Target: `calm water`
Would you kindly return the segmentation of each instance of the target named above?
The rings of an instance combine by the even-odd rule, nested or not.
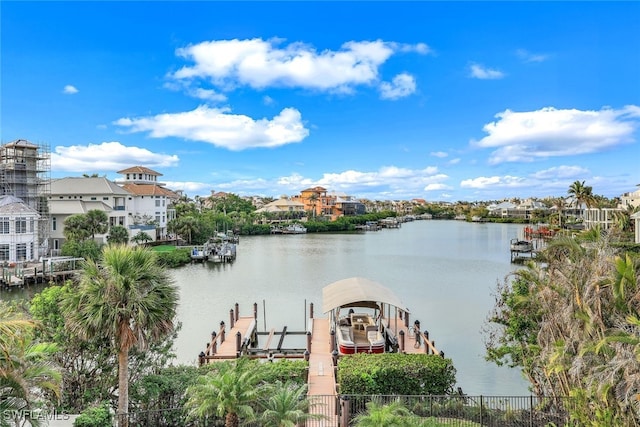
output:
[[[411,312],[411,321],[418,319],[439,348],[452,360],[457,370],[458,385],[468,394],[501,395],[528,395],[527,385],[518,371],[484,362],[484,339],[482,328],[493,305],[496,284],[517,267],[510,263],[509,240],[520,235],[522,226],[507,224],[484,224],[455,221],[417,221],[405,224],[399,229],[388,229],[360,234],[322,234],[255,236],[241,238],[236,261],[232,264],[193,264],[172,271],[181,294],[179,315],[183,327],[175,344],[179,363],[196,363],[197,355],[203,349],[213,330],[217,330],[221,321],[228,322],[230,309],[238,302],[241,315],[251,315],[254,303],[258,303],[260,330],[279,329],[286,325],[289,330],[303,330],[305,323],[305,303],[314,302],[317,317],[321,314],[321,290],[325,285],[344,278],[362,276],[379,282],[395,292]]]

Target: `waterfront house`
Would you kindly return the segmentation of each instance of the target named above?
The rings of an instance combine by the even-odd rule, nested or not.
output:
[[[273,216],[277,216],[280,214],[282,216],[297,216],[302,217],[305,212],[305,207],[303,203],[285,198],[281,198],[266,204],[261,208],[258,209],[254,212],[259,213],[264,213],[273,214]]]
[[[0,263],[14,263],[20,261],[30,261],[38,259],[39,247],[37,223],[39,216],[38,212],[29,206],[20,199],[10,195],[0,196]]]
[[[144,231],[154,240],[164,240],[167,236],[167,225],[176,215],[172,205],[181,197],[178,193],[166,188],[164,183],[159,182],[158,178],[163,174],[142,166],[135,166],[117,172],[125,177],[123,181],[116,181],[121,187],[129,193],[128,200],[128,208],[131,220],[129,224],[130,233],[134,235],[139,231]]]
[[[620,209],[626,209],[630,206],[636,208],[640,207],[640,188],[632,192],[628,192],[623,194],[620,199],[621,201],[619,205]],[[639,183],[638,187],[640,187]]]
[[[334,220],[341,216],[360,215],[365,214],[365,205],[353,197],[341,192],[332,192],[327,195],[330,201],[331,208],[331,218]]]
[[[64,220],[70,216],[77,214],[85,214],[91,210],[99,210],[106,213],[109,219],[109,226],[120,225],[128,228],[132,221],[131,213],[127,208],[127,201],[131,196],[129,192],[105,177],[67,177],[59,179],[52,180],[48,200],[51,228],[49,238],[49,247],[51,255],[58,255],[64,241]],[[95,235],[96,242],[105,243],[107,234]]]

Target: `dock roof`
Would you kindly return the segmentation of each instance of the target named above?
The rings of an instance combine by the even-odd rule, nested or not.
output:
[[[324,287],[322,291],[323,301],[323,312],[326,313],[336,308],[352,306],[357,307],[369,306],[373,303],[384,303],[408,311],[400,299],[389,289],[378,283],[368,279],[360,277],[351,277],[353,278],[343,279],[330,284]]]

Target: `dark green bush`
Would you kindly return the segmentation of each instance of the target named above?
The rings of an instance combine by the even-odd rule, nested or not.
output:
[[[89,408],[82,412],[74,422],[73,427],[112,427],[113,423],[112,416],[107,405],[101,405],[103,406]]]
[[[163,265],[172,268],[187,264],[191,262],[190,252],[189,248],[180,248],[173,251],[158,251],[157,254],[159,262]]]
[[[437,355],[392,353],[378,354],[366,354],[362,353],[340,359],[338,365],[338,379],[341,394],[361,394],[366,395],[387,394],[410,395],[444,395],[451,392],[456,382],[455,376],[456,372],[451,360],[443,358]]]

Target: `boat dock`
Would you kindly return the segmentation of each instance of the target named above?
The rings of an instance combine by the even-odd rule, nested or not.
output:
[[[338,418],[348,412],[338,408],[343,403],[339,398],[336,380],[337,366],[339,357],[350,357],[338,355],[335,333],[331,329],[330,319],[325,317],[314,317],[314,303],[309,303],[309,317],[306,331],[289,331],[286,326],[281,330],[272,329],[268,332],[257,332],[258,307],[257,303],[253,303],[253,312],[251,316],[240,316],[238,303],[229,311],[229,324],[221,320],[219,329],[211,333],[211,338],[197,358],[200,365],[242,357],[259,358],[271,361],[280,358],[299,358],[308,361],[307,382],[307,394],[312,404],[310,409],[312,413],[322,414],[325,418],[321,420],[312,420],[305,422],[308,427],[336,427],[345,423]],[[397,339],[397,347],[392,350],[402,353],[414,353],[437,354],[444,358],[444,353],[436,348],[435,341],[430,341],[428,331],[421,330],[419,320],[409,325],[409,313],[401,311],[399,316],[393,318],[383,317],[385,329],[392,339]],[[307,345],[297,348],[285,347],[284,342],[287,335],[305,335]],[[264,337],[264,343],[259,345],[258,336]]]
[[[2,266],[0,278],[0,289],[9,290],[16,288],[21,288],[31,284],[63,281],[72,277],[80,271],[84,258],[64,257],[44,258],[41,262],[21,262],[10,265]]]

